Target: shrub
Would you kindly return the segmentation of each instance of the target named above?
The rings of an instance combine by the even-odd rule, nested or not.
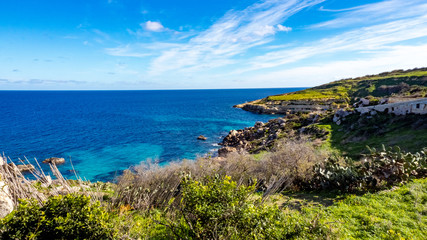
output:
[[[347,161],[347,163],[343,163],[344,161],[337,156],[328,158],[322,163],[318,164],[314,167],[314,175],[310,182],[311,182],[311,188],[318,189],[331,189],[343,191],[348,192],[355,190],[358,186],[359,180],[360,179],[359,174],[356,168]]]
[[[383,144],[381,151],[369,147],[370,153],[366,155],[359,165],[353,165],[349,160],[345,163],[339,161],[338,158],[328,158],[323,163],[315,165],[314,170],[315,174],[311,182],[311,187],[315,189],[336,189],[347,192],[356,190],[358,188],[361,190],[378,190],[385,186],[389,187],[397,184],[406,182],[412,178],[424,178],[427,174],[427,157],[426,150],[415,153],[401,151],[398,147],[386,149]]]
[[[110,217],[107,212],[102,209],[98,203],[92,204],[89,197],[81,195],[67,195],[65,196],[56,196],[50,198],[40,206],[36,201],[32,200],[26,201],[22,201],[16,210],[10,214],[0,222],[1,227],[0,236],[1,239],[111,239],[115,237],[115,232],[109,222]]]
[[[375,187],[379,183],[384,183],[389,186],[399,183],[403,183],[414,177],[425,177],[427,172],[427,155],[425,150],[416,153],[404,152],[398,147],[390,148],[386,149],[383,144],[381,151],[374,148],[369,148],[370,152],[369,154],[365,155],[360,171],[366,181],[366,183]],[[370,182],[367,181],[369,178]]]
[[[322,224],[318,224],[318,222],[308,218],[296,218],[291,215],[287,215],[276,206],[269,206],[265,205],[254,195],[255,185],[247,186],[239,185],[228,176],[222,177],[218,175],[214,177],[208,177],[205,184],[194,180],[187,176],[182,181],[182,197],[180,200],[180,210],[171,210],[169,217],[174,221],[162,223],[169,227],[177,239],[284,239],[293,238],[307,234],[320,235],[326,236],[327,232],[327,228]]]

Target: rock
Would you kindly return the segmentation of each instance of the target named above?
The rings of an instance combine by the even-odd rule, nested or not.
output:
[[[34,170],[35,169],[34,165],[30,164],[26,164],[16,165],[12,163],[7,164],[12,168],[15,170],[13,171],[18,171],[22,172]]]
[[[370,102],[368,99],[362,98],[361,97],[360,102],[362,105],[363,106],[368,106]]]
[[[196,138],[199,140],[207,140],[207,138],[205,136],[201,135]]]
[[[263,122],[259,121],[257,121],[254,126],[255,128],[259,128],[263,126],[265,124]]]
[[[233,147],[223,147],[219,149],[218,152],[218,156],[220,157],[224,157],[228,155],[229,153],[233,152],[237,152],[237,149]]]
[[[0,181],[0,219],[3,218],[13,211],[13,202],[11,198],[10,197],[9,189],[7,185],[3,182],[5,181]]]
[[[43,161],[43,163],[49,163],[57,165],[65,163],[65,159],[64,158],[50,157],[52,158],[48,158]]]
[[[352,113],[344,110],[339,109],[341,110],[336,111],[335,115],[334,113],[333,121],[339,125],[337,122],[340,121],[340,123],[342,119],[351,114]]]
[[[230,136],[236,136],[238,132],[235,130],[231,130],[229,133]]]

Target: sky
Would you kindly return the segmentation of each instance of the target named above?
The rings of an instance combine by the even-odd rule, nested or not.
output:
[[[291,87],[309,87],[344,78],[363,76],[398,69],[408,69],[427,66],[427,0],[421,0],[202,0],[49,0],[0,0],[0,90],[108,90],[185,89],[260,88]]]

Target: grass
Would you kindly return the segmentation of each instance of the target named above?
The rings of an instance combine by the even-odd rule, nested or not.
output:
[[[334,239],[426,239],[427,235],[427,179],[415,179],[414,181],[399,187],[374,193],[368,193],[360,195],[349,194],[343,195],[336,192],[287,192],[280,195],[271,196],[271,201],[281,205],[285,211],[298,212],[311,212],[323,217],[319,221],[326,222],[333,231]]]
[[[327,89],[323,89],[319,90],[311,89],[302,90],[297,92],[283,95],[270,96],[269,95],[268,100],[273,101],[280,101],[303,100],[330,100],[345,99],[348,97],[347,93],[344,88],[339,87],[341,88],[336,87],[338,88]]]
[[[337,201],[334,205],[321,210],[329,221],[336,223],[334,227],[338,234],[340,239],[426,239],[427,235],[427,179],[419,179],[401,187],[376,193],[370,193],[360,196],[351,195],[342,200]]]
[[[418,129],[410,125],[421,119],[427,120],[425,116],[408,116],[406,117],[400,117],[400,120],[392,122],[387,120],[381,123],[379,119],[376,125],[369,124],[366,126],[356,126],[357,129],[349,131],[349,124],[344,124],[340,126],[333,123],[318,125],[318,127],[326,129],[331,132],[326,142],[326,146],[337,150],[345,155],[355,159],[359,158],[362,153],[367,153],[367,146],[377,148],[381,147],[382,145],[389,146],[397,146],[406,151],[414,152],[419,151],[424,147],[427,140],[427,128],[423,127]],[[372,118],[373,122],[377,121],[377,118]]]
[[[329,239],[426,239],[427,235],[427,179],[417,179],[408,184],[375,193],[368,193],[361,195],[348,194],[344,195],[333,192],[287,192],[271,196],[264,204],[271,205],[277,205],[289,217],[288,221],[310,222],[314,225],[320,223],[325,224],[331,231]],[[134,239],[166,239],[171,237],[169,230],[164,226],[157,224],[163,219],[160,211],[152,211],[148,214],[136,211],[126,211],[116,216],[117,227],[128,232],[128,236]],[[303,239],[317,239],[316,235],[307,234]],[[252,198],[258,199],[259,195]]]
[[[418,70],[401,71],[396,71],[351,79],[345,79],[333,82],[316,87],[282,95],[268,96],[265,101],[294,101],[298,100],[319,101],[329,101],[333,100],[340,103],[343,102],[349,103],[351,98],[358,97],[365,97],[369,95],[376,97],[381,97],[390,96],[391,94],[410,95],[418,94],[420,97],[426,96],[427,90],[427,81],[422,77],[427,77],[427,69]]]

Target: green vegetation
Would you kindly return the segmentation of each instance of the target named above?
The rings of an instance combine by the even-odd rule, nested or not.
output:
[[[377,115],[371,116],[362,116],[355,114],[348,116],[344,122],[340,125],[334,124],[330,118],[325,118],[321,123],[311,126],[322,129],[328,132],[327,138],[324,144],[331,149],[337,151],[341,154],[354,159],[360,158],[361,154],[367,153],[367,146],[380,149],[381,145],[390,146],[398,146],[404,150],[414,152],[422,149],[427,141],[427,120],[426,116],[412,115],[400,116],[396,116],[384,113],[378,113]]]
[[[82,195],[68,195],[52,197],[40,206],[36,201],[22,201],[17,210],[13,212],[5,218],[0,221],[0,238],[3,239],[114,239],[116,231],[109,222],[109,214],[99,206],[99,203],[91,204],[90,198]]]
[[[267,97],[266,101],[282,101],[305,100],[327,101],[332,100],[337,103],[345,102],[349,103],[356,97],[364,97],[368,96],[379,97],[384,97],[393,95],[398,96],[402,96],[423,97],[427,95],[427,69],[415,69],[406,71],[400,70],[357,78],[351,79],[345,79],[333,82],[316,87],[286,94]]]
[[[251,131],[249,142],[253,147],[250,154],[231,152],[223,158],[200,158],[195,161],[185,161],[162,167],[148,162],[128,170],[113,183],[93,183],[65,180],[54,165],[51,170],[59,180],[49,184],[44,173],[40,174],[37,182],[24,181],[23,176],[11,171],[13,166],[5,165],[0,167],[1,178],[10,186],[14,201],[23,198],[16,210],[0,221],[0,239],[7,239],[427,239],[427,124],[427,118],[414,115],[398,116],[382,113],[371,115],[350,114],[338,125],[332,122],[332,111],[319,115],[301,113],[289,114],[283,118],[273,120]],[[425,96],[427,92],[427,69],[405,71],[401,70],[360,78],[343,80],[294,93],[266,98],[273,101],[309,100],[317,104],[348,104],[356,97],[368,97],[373,103],[383,96]]]
[[[54,196],[39,204],[35,201],[22,201],[17,210],[2,220],[0,226],[0,239],[243,239],[425,239],[427,223],[427,168],[425,152],[409,153],[394,149],[373,149],[360,164],[324,152],[303,141],[279,141],[273,150],[254,159],[251,155],[231,154],[221,163],[211,159],[200,159],[159,168],[155,165],[143,165],[123,175],[116,185],[107,185],[110,196],[100,203],[82,195]]]

